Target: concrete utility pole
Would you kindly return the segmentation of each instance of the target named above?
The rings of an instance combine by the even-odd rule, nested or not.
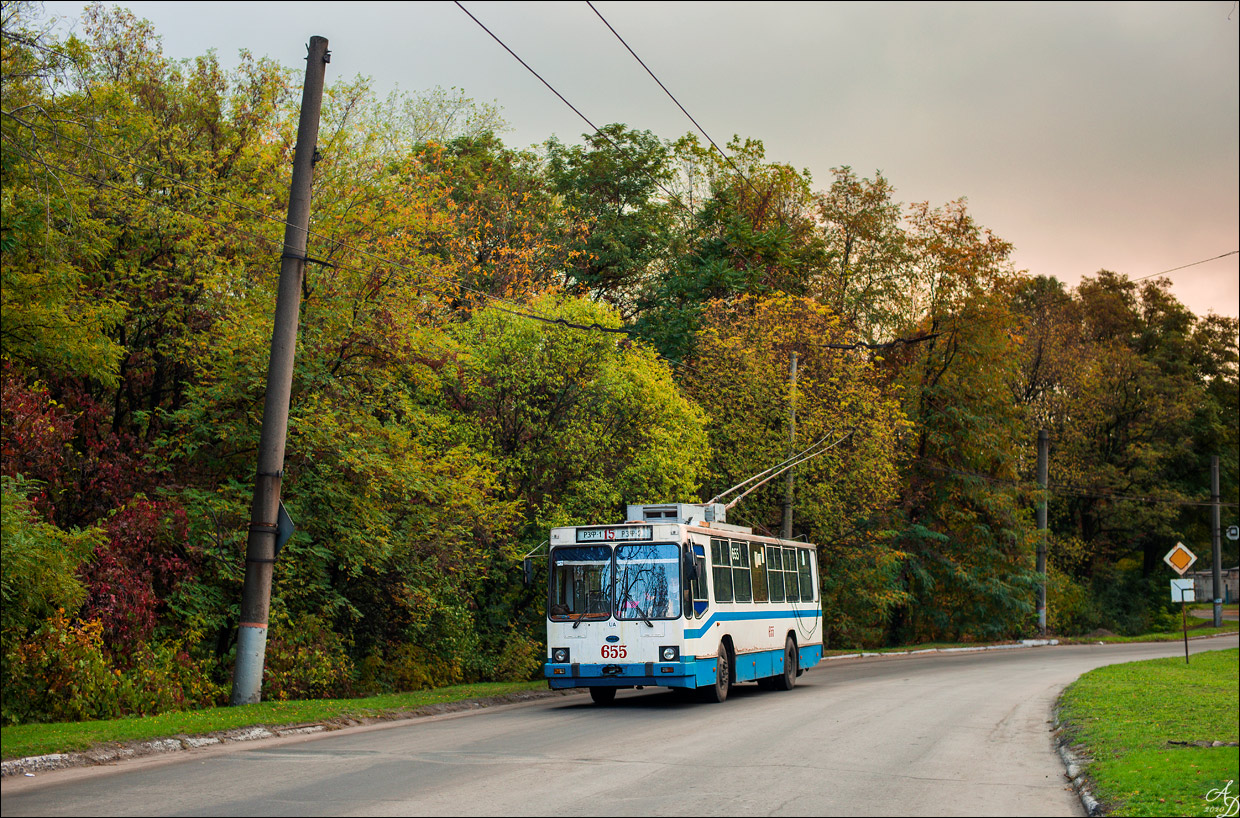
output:
[[[1220,501],[1219,472],[1219,456],[1211,456],[1212,523],[1211,528],[1213,565],[1212,569],[1213,589],[1213,627],[1222,628],[1222,606],[1223,592],[1222,575]]]
[[[1041,492],[1037,506],[1036,524],[1039,533],[1036,554],[1036,571],[1043,576],[1038,592],[1037,610],[1039,629],[1042,636],[1047,636],[1046,585],[1045,579],[1047,555],[1047,505],[1046,492],[1048,480],[1048,432],[1044,428],[1038,432],[1037,479]]]
[[[795,437],[796,415],[795,404],[798,356],[796,352],[792,352],[790,364],[790,397],[789,420],[789,441],[788,454],[790,459],[795,451]],[[781,536],[785,539],[792,539],[792,512],[794,493],[794,468],[789,468],[786,475],[786,487],[783,508],[782,527]]]
[[[262,429],[246,555],[246,566],[231,704],[235,706],[260,702],[277,531],[277,525],[299,312],[299,304],[306,259],[311,189],[326,65],[330,60],[327,38],[315,36],[310,39],[293,170],[269,364]]]

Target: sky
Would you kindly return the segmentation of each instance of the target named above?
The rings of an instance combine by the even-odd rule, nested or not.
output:
[[[1014,245],[1014,266],[1073,285],[1102,268],[1139,278],[1230,253],[1169,274],[1173,293],[1196,314],[1240,315],[1240,14],[1236,0],[1134,3],[999,3],[623,2],[595,0],[594,7],[720,145],[735,135],[762,139],[769,159],[810,171],[819,190],[829,187],[832,168],[846,165],[865,178],[881,170],[903,203],[929,201],[935,207],[964,196],[975,221]],[[498,103],[513,129],[502,135],[507,145],[527,148],[551,136],[576,143],[590,127],[452,2],[130,2],[121,4],[153,24],[169,57],[195,57],[212,48],[230,66],[241,49],[301,67],[310,35],[325,36],[332,52],[327,81],[368,76],[379,93],[457,87],[478,101]],[[472,2],[463,5],[596,125],[618,122],[673,140],[695,128],[585,2]],[[45,2],[44,9],[71,24],[85,5],[79,2]]]

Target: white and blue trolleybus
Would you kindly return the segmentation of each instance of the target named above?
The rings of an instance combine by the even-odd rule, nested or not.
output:
[[[546,676],[552,689],[587,687],[596,703],[611,703],[618,689],[651,686],[700,690],[707,700],[723,702],[733,684],[754,681],[769,689],[792,689],[799,674],[821,661],[823,644],[816,546],[755,534],[751,529],[725,523],[723,505],[670,504],[628,506],[626,523],[555,528],[550,533]]]

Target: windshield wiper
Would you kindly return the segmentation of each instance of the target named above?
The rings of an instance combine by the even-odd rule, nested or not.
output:
[[[588,607],[580,613],[577,617],[573,623],[572,628],[576,629],[584,618],[590,613],[591,613]]]
[[[621,606],[623,606],[624,602],[634,602],[635,606],[632,610],[635,610],[640,618],[648,627],[652,628],[654,627],[652,622],[643,611],[641,607],[636,605],[636,601],[630,595],[626,595],[625,599],[622,601]]]

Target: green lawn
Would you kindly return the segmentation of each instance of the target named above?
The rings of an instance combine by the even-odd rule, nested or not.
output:
[[[358,699],[267,702],[239,707],[222,707],[144,717],[88,722],[16,725],[0,728],[0,746],[4,760],[50,753],[80,751],[108,743],[146,740],[182,735],[196,735],[251,726],[277,726],[342,719],[393,718],[425,707],[467,700],[494,697],[521,692],[547,689],[546,682],[490,683],[456,686],[431,690]]]
[[[1240,750],[1236,747],[1198,747],[1193,742],[1240,741],[1240,651],[1233,649],[1195,654],[1187,665],[1182,657],[1112,665],[1091,671],[1067,688],[1061,699],[1060,718],[1078,753],[1093,758],[1087,770],[1094,783],[1094,793],[1111,814],[1127,816],[1211,816],[1223,813],[1210,808],[1222,805],[1221,799],[1207,804],[1207,795],[1232,783],[1229,793],[1234,798],[1240,774]]]

